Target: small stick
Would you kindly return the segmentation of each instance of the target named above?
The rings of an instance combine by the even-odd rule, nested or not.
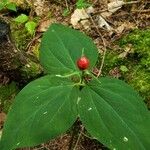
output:
[[[78,133],[78,118],[74,124],[74,126],[72,130],[73,130],[70,141],[68,142],[70,143],[68,147],[68,150],[72,150],[74,142],[74,140]]]
[[[140,0],[136,1],[125,2],[125,5],[132,4],[140,3],[142,1]]]
[[[104,51],[103,56],[101,63],[101,65],[99,69],[99,71],[97,75],[98,78],[101,74],[102,70],[102,69],[104,65],[105,55],[106,57],[106,51],[107,51],[106,47],[104,47]]]
[[[87,138],[92,140],[95,139],[87,135],[82,132],[81,133],[82,135]]]
[[[150,9],[146,9],[142,10],[132,10],[130,11],[134,13],[135,12],[146,13],[150,12]]]
[[[74,147],[73,150],[76,150],[77,147],[82,135],[84,128],[84,127],[83,125],[80,131],[80,133]]]
[[[91,20],[99,35],[103,43],[104,49],[103,57],[101,63],[101,65],[98,72],[97,76],[98,78],[101,74],[104,63],[106,52],[107,50],[105,41],[100,31],[99,30],[99,29],[93,19],[91,15],[89,15],[89,16]]]
[[[40,34],[34,37],[28,44],[26,48],[27,52],[28,50],[29,52],[30,46],[32,46],[32,44],[42,36],[41,32]]]
[[[69,7],[68,2],[69,1],[65,0],[67,10],[69,10]]]

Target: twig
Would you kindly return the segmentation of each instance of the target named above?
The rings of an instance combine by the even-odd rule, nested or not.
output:
[[[93,140],[93,138],[87,135],[82,132],[81,133],[82,135],[87,138]]]
[[[109,10],[107,9],[102,9],[104,10],[99,10],[94,12],[93,14],[92,12],[92,16],[103,13],[103,12],[107,12]]]
[[[141,0],[137,0],[139,1],[135,1],[125,2],[125,5],[132,4],[136,4],[141,2]]]
[[[68,142],[70,143],[68,147],[68,150],[72,150],[73,144],[74,144],[74,140],[76,136],[78,133],[78,118],[74,124],[74,126],[72,130],[73,130],[70,141]]]
[[[69,1],[65,0],[67,10],[69,10],[69,7],[68,2]]]
[[[99,69],[99,71],[97,75],[98,78],[101,74],[102,70],[102,69],[104,65],[104,63],[106,52],[107,51],[106,47],[104,47],[104,51],[103,56],[101,63],[101,65]]]
[[[143,10],[131,10],[131,12],[135,12],[146,13],[150,12],[150,9],[145,9]]]
[[[26,51],[29,51],[31,46],[33,46],[31,45],[43,35],[41,33],[39,34],[32,39],[28,44],[26,48]]]
[[[84,128],[84,126],[82,126],[80,132],[80,133],[74,147],[73,150],[76,150],[77,147],[82,135]]]
[[[99,70],[97,76],[98,78],[101,74],[104,63],[106,52],[107,50],[105,41],[100,31],[99,30],[99,29],[93,19],[91,15],[89,15],[89,17],[91,20],[94,26],[97,31],[97,32],[99,35],[103,43],[104,50],[103,55],[103,56]]]

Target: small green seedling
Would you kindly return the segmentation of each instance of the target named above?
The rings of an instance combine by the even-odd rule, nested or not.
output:
[[[16,8],[16,4],[12,2],[11,2],[8,0],[1,0],[0,3],[0,11],[4,9],[12,10],[13,11],[17,11]]]
[[[121,64],[120,69],[122,72],[126,72],[129,71],[127,67],[123,65],[122,66]]]
[[[0,143],[0,150],[13,150],[18,148],[35,146],[54,138],[66,132],[75,122],[79,118],[86,129],[93,138],[98,140],[111,150],[149,150],[150,144],[150,114],[145,105],[142,98],[128,85],[124,82],[120,80],[108,77],[102,77],[98,78],[93,75],[92,71],[98,59],[98,50],[90,38],[80,32],[59,24],[52,24],[48,30],[43,36],[40,49],[40,60],[41,64],[47,73],[45,76],[33,81],[26,86],[21,91],[16,97],[14,102],[8,114],[4,127]],[[90,80],[87,80],[87,74]],[[80,80],[73,80],[77,78]]]
[[[92,5],[89,4],[89,3],[84,0],[77,0],[76,5],[77,8],[79,9],[86,8]]]
[[[19,15],[16,19],[15,17],[15,22],[22,24],[25,24],[25,27],[30,34],[32,35],[36,32],[35,31],[37,24],[36,22],[31,20],[30,22],[29,16],[25,15],[26,14],[23,14]]]
[[[64,17],[69,15],[70,14],[70,10],[67,8],[65,9],[64,10],[62,15],[64,16]]]

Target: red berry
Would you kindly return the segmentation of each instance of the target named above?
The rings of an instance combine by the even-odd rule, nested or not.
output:
[[[83,56],[77,60],[77,65],[80,70],[84,70],[88,68],[89,66],[89,61],[87,57]]]

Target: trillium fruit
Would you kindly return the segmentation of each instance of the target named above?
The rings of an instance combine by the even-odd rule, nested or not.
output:
[[[80,70],[84,70],[88,68],[89,66],[89,61],[87,57],[83,56],[77,60],[77,65]]]

